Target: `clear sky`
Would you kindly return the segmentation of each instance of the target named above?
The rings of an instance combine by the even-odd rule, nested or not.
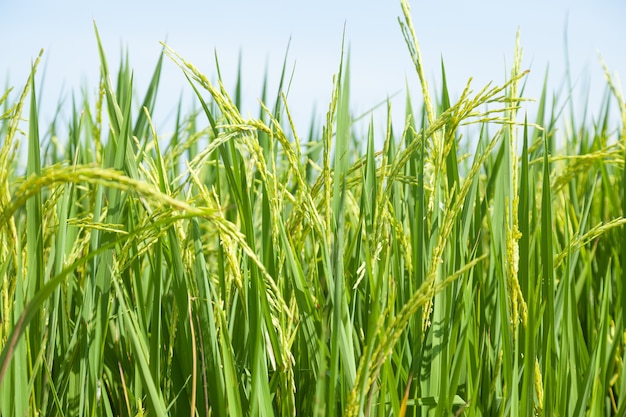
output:
[[[287,63],[295,71],[289,101],[300,131],[306,132],[314,107],[320,120],[327,107],[332,85],[332,76],[338,69],[344,25],[351,53],[352,109],[357,115],[409,85],[410,94],[418,98],[419,86],[397,21],[402,12],[399,0],[327,1],[204,1],[83,1],[74,0],[46,1],[0,1],[0,79],[20,89],[26,80],[31,62],[43,47],[45,76],[42,123],[51,112],[60,97],[85,86],[95,93],[99,73],[93,19],[97,24],[112,67],[116,68],[122,48],[127,48],[139,92],[145,88],[160,52],[159,42],[163,40],[212,79],[217,78],[212,54],[217,51],[226,88],[234,86],[239,52],[243,56],[244,98],[243,114],[257,115],[257,101],[266,69],[272,86],[276,87],[289,39],[291,43]],[[589,90],[593,100],[599,100],[604,90],[602,70],[597,57],[600,52],[613,72],[625,77],[626,0],[529,0],[514,2],[484,0],[414,1],[410,5],[422,52],[426,73],[433,89],[440,84],[440,58],[444,58],[453,99],[459,94],[470,76],[474,78],[474,92],[490,81],[501,84],[512,62],[516,31],[520,29],[524,54],[523,67],[531,69],[527,96],[537,97],[546,69],[550,63],[549,91],[554,92],[560,88],[565,69],[565,36],[567,32],[571,72],[581,87],[577,95]],[[192,93],[179,69],[170,61],[166,61],[155,117],[156,121],[168,118],[182,93],[186,104],[192,101]],[[395,110],[402,112],[405,98],[402,93],[392,100]]]

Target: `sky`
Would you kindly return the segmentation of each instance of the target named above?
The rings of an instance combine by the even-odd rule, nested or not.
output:
[[[143,95],[159,55],[163,41],[202,71],[211,81],[216,79],[214,53],[218,56],[225,86],[233,90],[238,60],[242,58],[244,97],[242,114],[256,117],[263,79],[267,73],[271,92],[276,90],[288,44],[287,67],[294,73],[288,100],[299,131],[307,132],[313,114],[322,122],[331,95],[333,74],[338,72],[343,34],[350,53],[352,113],[357,116],[390,97],[395,119],[404,112],[406,90],[419,103],[420,87],[398,23],[402,12],[399,1],[380,0],[252,1],[124,1],[32,0],[16,1],[0,0],[0,80],[20,91],[26,81],[32,61],[43,47],[45,53],[36,83],[43,84],[41,103],[41,123],[51,117],[60,97],[67,100],[82,88],[95,95],[99,74],[99,66],[93,22],[97,24],[111,68],[116,68],[122,51],[128,51],[138,93]],[[530,0],[514,2],[479,0],[413,1],[411,10],[427,77],[433,92],[441,85],[440,62],[445,61],[449,89],[453,99],[459,96],[469,78],[473,77],[473,90],[477,92],[487,83],[502,84],[510,70],[518,28],[524,55],[522,68],[531,70],[526,96],[538,98],[546,71],[549,66],[549,93],[562,92],[568,50],[570,71],[577,87],[573,97],[590,95],[591,104],[599,103],[605,87],[599,53],[613,72],[625,78],[626,1],[622,0]],[[173,62],[166,59],[154,119],[167,125],[181,96],[185,105],[193,104],[193,93],[182,73]],[[375,120],[383,120],[385,109],[375,112]]]

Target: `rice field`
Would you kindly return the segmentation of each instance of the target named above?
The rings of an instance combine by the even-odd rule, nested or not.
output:
[[[626,105],[621,91],[606,67],[606,97],[593,116],[573,111],[587,106],[568,96],[551,98],[546,84],[534,114],[528,114],[524,85],[530,74],[523,69],[519,36],[508,79],[499,85],[475,86],[469,83],[455,102],[449,95],[443,63],[436,95],[428,85],[407,1],[403,0],[400,24],[422,91],[405,102],[405,124],[380,127],[371,122],[361,135],[350,109],[349,60],[341,56],[324,124],[304,132],[296,130],[285,91],[285,70],[277,93],[264,90],[256,119],[240,115],[241,78],[231,93],[164,44],[146,92],[136,92],[128,60],[111,71],[96,28],[101,72],[98,94],[77,96],[69,105],[71,117],[39,125],[37,60],[22,89],[7,90],[0,98],[0,416],[573,416],[626,416],[626,269],[626,170]],[[197,111],[178,109],[173,134],[158,132],[152,119],[163,65],[177,65],[196,95]],[[67,137],[55,137],[55,125],[67,125]]]

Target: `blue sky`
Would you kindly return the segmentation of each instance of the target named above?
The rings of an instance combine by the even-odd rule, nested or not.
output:
[[[216,77],[212,54],[217,51],[226,87],[234,86],[239,52],[243,56],[244,98],[243,114],[250,112],[255,116],[263,78],[267,68],[271,87],[277,84],[287,44],[292,39],[287,64],[295,70],[289,101],[299,130],[305,133],[315,105],[320,121],[330,97],[333,75],[338,69],[344,25],[351,55],[352,109],[357,115],[409,85],[409,94],[418,99],[419,85],[398,25],[401,10],[399,1],[230,1],[112,1],[103,2],[68,0],[54,1],[0,1],[0,77],[19,89],[23,86],[33,59],[43,47],[45,76],[42,119],[50,115],[59,97],[85,86],[94,93],[99,74],[93,20],[97,23],[110,63],[115,69],[122,49],[127,47],[139,92],[145,88],[160,52],[159,42],[163,40],[212,79]],[[491,0],[461,1],[414,1],[410,4],[428,78],[432,89],[439,85],[440,58],[445,60],[451,94],[458,97],[470,75],[476,92],[487,82],[502,83],[512,62],[516,30],[520,29],[524,54],[523,67],[531,69],[527,96],[538,97],[546,68],[550,64],[549,86],[552,92],[560,88],[565,69],[565,35],[567,31],[572,76],[579,81],[578,96],[590,91],[592,103],[600,101],[604,86],[598,52],[602,55],[612,71],[624,77],[626,73],[626,56],[624,52],[626,4],[623,0],[572,1],[558,0],[532,0],[509,2]],[[155,120],[165,120],[175,107],[181,92],[186,103],[192,102],[192,94],[181,72],[171,61],[166,61]],[[395,111],[402,114],[405,98],[402,93],[392,100]]]

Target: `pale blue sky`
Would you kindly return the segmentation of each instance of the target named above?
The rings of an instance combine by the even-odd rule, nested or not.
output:
[[[158,57],[162,39],[214,80],[213,50],[217,51],[227,87],[234,86],[239,51],[243,55],[245,98],[243,113],[257,114],[256,100],[260,93],[263,76],[267,67],[272,87],[278,82],[287,42],[292,39],[287,63],[295,72],[289,99],[300,132],[305,133],[315,104],[319,118],[326,110],[332,85],[332,76],[338,68],[344,22],[346,26],[346,40],[351,49],[352,107],[355,114],[364,111],[399,90],[404,91],[407,79],[412,96],[419,98],[419,87],[398,24],[400,1],[233,1],[112,1],[102,2],[68,0],[51,2],[0,0],[0,77],[20,90],[26,79],[32,59],[44,47],[45,84],[42,121],[50,114],[62,91],[66,95],[85,85],[94,92],[99,74],[97,52],[92,21],[96,21],[112,67],[116,67],[122,46],[128,49],[138,88],[143,91]],[[558,90],[564,74],[564,34],[567,21],[571,70],[575,79],[589,80],[592,100],[597,101],[603,92],[602,70],[597,58],[599,51],[611,69],[625,78],[626,4],[624,0],[571,1],[535,0],[508,2],[491,0],[461,1],[414,1],[410,4],[431,88],[439,85],[440,56],[445,60],[451,94],[457,97],[471,75],[475,92],[490,80],[501,84],[512,61],[516,32],[519,26],[524,53],[523,68],[531,68],[528,95],[538,97],[545,70],[550,62],[550,91]],[[174,109],[182,90],[186,104],[192,101],[191,91],[181,73],[170,60],[165,65],[155,120],[164,119]],[[402,114],[405,98],[402,94],[393,99],[394,109]]]

